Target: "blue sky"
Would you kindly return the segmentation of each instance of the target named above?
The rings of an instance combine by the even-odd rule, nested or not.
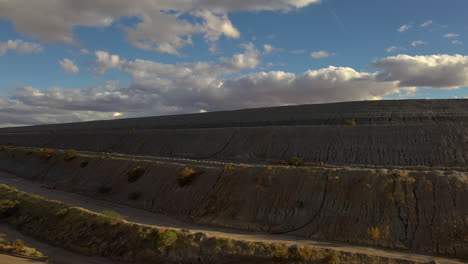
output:
[[[195,1],[139,0],[135,1],[107,0],[80,2],[65,0],[58,4],[51,0],[38,0],[32,4],[26,0],[5,0],[0,5],[0,126],[6,126],[78,121],[154,115],[186,113],[268,106],[360,100],[428,98],[464,98],[468,96],[467,18],[468,2],[463,0],[361,1],[324,0],[255,0],[245,2],[200,0]]]

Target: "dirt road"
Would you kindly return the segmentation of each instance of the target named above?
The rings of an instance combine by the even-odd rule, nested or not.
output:
[[[71,252],[64,249],[52,246],[36,240],[21,233],[15,230],[7,224],[0,223],[0,233],[7,234],[10,239],[19,239],[23,240],[28,247],[34,248],[38,250],[44,254],[49,257],[48,264],[115,264],[118,262],[113,262],[104,258],[83,256]],[[10,255],[0,254],[0,264],[42,264],[46,262],[44,262],[9,256]]]
[[[404,259],[423,262],[436,261],[440,263],[453,264],[466,263],[465,261],[428,255],[406,250],[396,250],[368,247],[336,242],[320,241],[309,240],[291,236],[260,233],[245,232],[229,229],[190,225],[176,221],[162,215],[155,214],[142,210],[124,206],[105,201],[98,200],[83,196],[58,190],[52,190],[40,188],[40,184],[28,181],[10,174],[4,173],[0,173],[0,183],[9,185],[17,188],[22,191],[43,196],[50,199],[57,200],[93,211],[98,212],[105,210],[113,210],[126,217],[127,221],[134,222],[145,225],[149,225],[168,228],[187,229],[191,232],[202,232],[210,236],[227,237],[240,240],[271,242],[282,242],[291,245],[296,244],[302,246],[308,246],[326,248],[331,248],[340,251],[372,255],[384,257]],[[102,263],[100,262],[88,262],[91,263]],[[36,247],[40,250],[42,248]],[[45,250],[42,251],[47,254]]]
[[[41,261],[36,261],[22,258],[11,256],[3,254],[0,254],[0,263],[5,264],[37,264],[46,263]]]

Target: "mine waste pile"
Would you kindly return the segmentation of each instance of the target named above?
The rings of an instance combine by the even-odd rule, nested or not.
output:
[[[8,128],[0,129],[0,170],[4,173],[55,191],[63,191],[146,211],[192,226],[202,226],[264,235],[270,237],[293,237],[303,240],[325,241],[437,256],[455,261],[468,261],[468,100],[389,100],[277,107],[206,113]],[[297,258],[297,250],[287,243],[283,248],[246,244],[242,250],[231,245],[217,251],[208,250],[210,244],[204,244],[188,233],[184,234],[175,232],[193,245],[197,245],[214,258],[204,258],[202,253],[182,253],[175,242],[164,252],[157,253],[153,259],[190,263],[196,258],[205,263],[226,263],[227,251],[235,247],[238,255],[255,262],[255,252],[262,252],[260,260],[296,263],[425,263],[399,260],[368,258],[317,250]],[[17,194],[5,185],[0,187],[0,198],[19,202],[19,209],[0,209],[0,218],[27,233],[47,241],[44,232],[29,226],[35,224],[50,228],[45,222],[30,223],[42,217],[39,212],[29,211],[20,205],[33,199],[19,189]],[[94,245],[70,245],[69,249],[131,262],[139,260],[134,249],[122,248],[122,252],[114,251],[104,243],[102,252]],[[136,227],[121,225],[124,234]],[[66,209],[83,218],[81,211]],[[64,209],[63,205],[51,204],[52,208]],[[54,240],[67,240],[65,235]],[[143,229],[137,232],[157,232]]]

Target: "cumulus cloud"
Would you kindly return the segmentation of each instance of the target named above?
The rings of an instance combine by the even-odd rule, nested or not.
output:
[[[334,53],[330,53],[326,51],[315,51],[317,52],[312,52],[310,55],[311,57],[315,59],[326,58],[334,55]]]
[[[426,27],[434,23],[433,22],[432,20],[428,20],[426,21],[420,25],[422,27]]]
[[[24,54],[39,53],[43,51],[43,47],[40,44],[28,42],[18,39],[16,40],[9,40],[5,42],[0,42],[0,56],[4,55],[5,54],[9,51],[13,51],[19,54]]]
[[[428,42],[420,40],[416,40],[411,42],[411,46],[416,47],[422,45],[427,45],[428,43]]]
[[[67,58],[65,58],[61,60],[60,59],[59,63],[62,69],[68,73],[73,74],[77,74],[79,71],[79,67],[75,65],[75,63],[71,60]]]
[[[396,30],[399,32],[404,32],[409,30],[409,28],[410,30],[412,26],[409,24],[405,24],[401,26]]]
[[[400,87],[414,86],[421,87],[448,88],[456,88],[468,86],[468,56],[456,55],[436,55],[420,56],[398,55],[378,60],[370,65],[382,71],[375,76],[378,81],[388,82],[397,82]]]
[[[95,66],[98,73],[104,73],[109,70],[117,70],[129,76],[132,82],[127,86],[121,87],[119,81],[109,81],[100,86],[81,89],[54,87],[45,90],[32,87],[17,88],[9,97],[0,97],[0,124],[30,124],[78,121],[94,119],[104,119],[150,115],[188,113],[256,107],[358,100],[376,100],[391,94],[403,97],[411,95],[420,87],[453,88],[468,86],[468,56],[456,55],[440,55],[418,56],[400,55],[383,58],[370,64],[378,71],[372,73],[345,67],[330,66],[325,68],[308,70],[302,73],[296,73],[281,71],[263,71],[251,72],[259,67],[262,53],[252,43],[242,45],[243,52],[213,61],[205,61],[168,64],[142,59],[128,60],[120,56],[103,51],[96,52]]]
[[[444,35],[444,38],[456,38],[460,36],[459,34],[453,33],[448,33]]]
[[[271,45],[269,44],[264,44],[263,49],[264,47],[264,54],[268,54],[274,51],[275,48]]]
[[[78,44],[73,35],[73,28],[77,26],[96,27],[107,27],[124,17],[135,17],[139,19],[137,23],[126,28],[128,39],[134,46],[146,50],[150,50],[179,55],[179,49],[192,43],[191,36],[195,34],[202,34],[207,41],[211,43],[223,36],[237,39],[241,34],[230,21],[228,14],[235,11],[280,11],[287,12],[293,9],[302,8],[315,3],[319,4],[320,0],[256,0],[252,1],[210,0],[136,0],[132,1],[122,0],[101,0],[95,1],[57,0],[2,0],[0,4],[0,17],[12,22],[17,31],[47,43],[54,42],[63,42],[71,44]],[[184,14],[200,20],[196,22],[182,18]]]

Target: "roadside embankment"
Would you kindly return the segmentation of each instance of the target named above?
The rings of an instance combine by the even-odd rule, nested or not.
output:
[[[134,263],[147,263],[151,262],[168,263],[268,263],[274,262],[279,263],[333,263],[337,264],[346,263],[378,263],[401,264],[420,263],[406,260],[385,258],[369,255],[337,251],[328,249],[287,245],[283,243],[269,243],[245,241],[219,237],[210,237],[200,233],[192,233],[176,230],[164,229],[152,226],[145,226],[96,213],[77,207],[70,206],[61,202],[49,200],[42,197],[25,193],[5,185],[0,185],[0,199],[11,201],[10,206],[4,206],[0,214],[0,219],[15,227],[22,232],[51,244],[65,248],[83,255],[94,255],[107,257],[116,260]]]
[[[314,239],[346,242],[364,245],[374,245],[389,248],[410,249],[468,259],[468,208],[465,202],[468,198],[468,176],[466,172],[456,171],[431,171],[341,168],[298,167],[258,167],[246,165],[227,165],[223,167],[198,166],[119,157],[110,155],[24,148],[7,147],[0,151],[0,169],[39,183],[52,185],[60,189],[114,202],[166,215],[185,222],[277,234],[286,234]]]

